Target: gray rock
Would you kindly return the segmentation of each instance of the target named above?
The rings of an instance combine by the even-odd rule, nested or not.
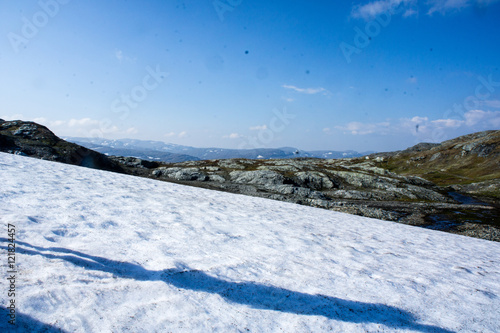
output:
[[[473,194],[476,194],[500,192],[500,179],[491,180],[480,182],[463,185],[454,185],[450,187],[457,191]]]
[[[245,169],[245,165],[240,164],[238,160],[230,159],[226,160],[220,160],[218,163],[220,167],[228,169],[238,169],[242,170]]]
[[[24,124],[14,131],[12,131],[12,134],[16,136],[24,136],[29,137],[33,136],[36,132],[38,128],[39,127],[35,124],[27,123],[29,124]]]
[[[270,185],[279,185],[283,184],[285,179],[283,175],[274,171],[264,170],[258,170],[254,171],[233,171],[229,173],[232,182],[243,184]]]
[[[430,161],[434,161],[440,158],[442,155],[439,151],[438,153],[433,154],[431,158],[430,157]]]
[[[169,168],[161,167],[153,171],[152,174],[157,177],[164,177],[184,181],[206,181],[209,177],[205,174],[201,172],[198,168],[183,168],[175,167]]]
[[[110,160],[111,159],[125,165],[129,167],[142,168],[146,168],[150,169],[158,167],[158,163],[156,162],[144,160],[138,158],[132,157],[110,156]]]
[[[210,166],[207,166],[203,167],[203,170],[215,172],[213,171],[221,171],[221,168],[219,167]]]
[[[376,194],[376,193],[368,191],[352,190],[337,190],[335,191],[331,191],[325,192],[329,197],[334,198],[343,199],[366,200],[382,200],[384,199]]]
[[[316,190],[330,189],[339,186],[339,184],[332,181],[328,176],[323,173],[315,171],[309,171],[305,172],[299,172],[295,173],[294,181],[300,186],[305,187]]]
[[[300,170],[300,169],[292,165],[282,165],[276,166],[270,165],[266,165],[264,166],[260,166],[256,168],[259,170],[268,170],[284,172],[296,172]]]
[[[364,188],[371,188],[386,189],[400,182],[396,179],[386,177],[370,175],[365,173],[350,171],[330,171],[330,173],[334,179],[340,180],[340,183],[344,183],[355,187]]]
[[[219,175],[215,174],[209,174],[208,177],[208,181],[218,182],[222,183],[226,181],[227,180],[223,177]]]
[[[29,156],[23,152],[19,150],[10,150],[6,152],[16,155],[23,156]]]

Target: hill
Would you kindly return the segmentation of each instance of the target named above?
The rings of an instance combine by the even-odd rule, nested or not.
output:
[[[417,175],[442,186],[457,185],[456,188],[478,195],[500,199],[500,130],[474,133],[443,142],[439,144],[420,144],[403,151],[373,154],[369,156],[377,161],[379,166],[393,172],[405,175]]]
[[[117,172],[124,172],[121,166],[104,155],[91,150],[76,144],[68,142],[59,138],[45,126],[32,122],[27,122],[19,120],[13,121],[5,121],[0,118],[0,151],[15,154],[39,158],[41,159],[66,163],[86,167]]]

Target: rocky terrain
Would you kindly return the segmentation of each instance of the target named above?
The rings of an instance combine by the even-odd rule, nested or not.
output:
[[[117,172],[125,172],[120,164],[111,160],[106,156],[78,145],[64,141],[57,136],[44,126],[33,122],[15,121],[5,121],[0,118],[0,151],[3,152],[39,158],[46,160],[55,161],[98,169]]]
[[[500,188],[498,180],[500,179],[500,130],[474,133],[443,142],[439,144],[420,144],[406,150],[397,152],[373,154],[368,157],[376,161],[378,166],[402,175],[417,175],[429,180],[440,186],[453,186],[455,190],[467,192],[471,194],[483,196],[487,200],[491,198],[500,199]]]
[[[12,122],[0,122],[0,151],[9,152],[85,166],[89,166],[172,182],[289,202],[446,231],[500,242],[500,215],[499,192],[500,180],[499,153],[500,131],[482,132],[437,144],[419,144],[404,151],[374,154],[359,158],[332,159],[304,158],[261,160],[263,159],[219,159],[170,163],[150,161],[132,157],[106,156],[60,139],[43,126],[27,122],[16,121]]]
[[[161,165],[153,168],[135,167],[132,172],[138,175],[179,183],[290,202],[391,221],[433,228],[487,239],[500,241],[500,229],[498,223],[498,206],[493,202],[488,204],[460,194],[454,187],[441,187],[421,177],[408,175],[400,175],[378,166],[376,160],[358,159],[348,159],[330,160],[302,158],[279,160],[254,160],[240,159],[197,161]],[[120,157],[111,157],[118,161],[124,159]],[[134,163],[139,164],[138,158]]]

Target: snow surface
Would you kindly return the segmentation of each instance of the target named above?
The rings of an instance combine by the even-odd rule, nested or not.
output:
[[[500,332],[500,244],[492,242],[282,202],[213,191],[0,153],[0,209],[2,260],[2,289],[0,299],[4,307],[8,301],[5,279],[6,271],[7,223],[16,225],[18,276],[16,298],[19,331],[116,332],[320,332],[324,331],[345,332]],[[9,329],[6,316],[2,314],[0,332]]]

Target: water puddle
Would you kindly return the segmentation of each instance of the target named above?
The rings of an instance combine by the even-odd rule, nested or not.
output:
[[[471,197],[461,194],[457,192],[448,192],[448,195],[454,199],[456,201],[460,202],[461,204],[478,205],[488,205],[488,204]]]

